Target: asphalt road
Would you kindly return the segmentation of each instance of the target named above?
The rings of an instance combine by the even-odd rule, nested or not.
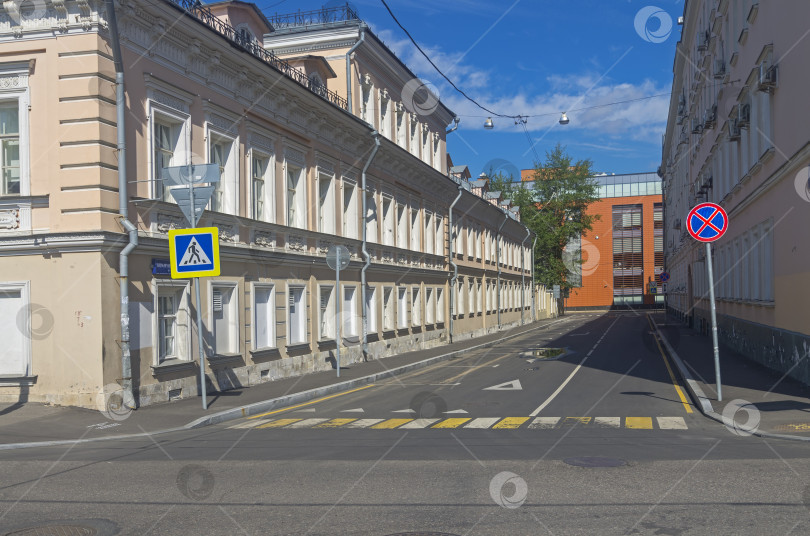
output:
[[[804,534],[810,532],[810,448],[806,444],[740,436],[701,416],[670,373],[644,315],[626,314],[573,314],[551,326],[451,360],[360,389],[267,414],[207,428],[142,439],[0,452],[0,535],[47,521],[92,526],[101,534],[365,534],[380,535],[401,534]],[[540,354],[539,348],[561,348],[562,354],[548,359]]]

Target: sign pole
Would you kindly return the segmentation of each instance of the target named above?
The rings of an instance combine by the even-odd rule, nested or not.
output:
[[[338,250],[338,258],[336,266],[336,307],[337,311],[336,332],[336,355],[337,377],[340,377],[340,357],[341,335],[341,322],[342,318],[341,313],[341,301],[340,278],[340,253]]]
[[[716,382],[718,401],[722,401],[721,379],[720,370],[718,336],[717,332],[716,309],[714,287],[714,280],[711,247],[710,242],[706,242],[706,258],[708,273],[708,277],[710,301],[710,307],[712,327],[712,335]]]
[[[198,337],[200,372],[200,389],[202,400],[202,408],[207,411],[207,398],[203,340],[201,306],[202,308],[200,293],[199,277],[194,277],[194,282],[196,301],[196,312]],[[189,193],[191,209],[191,227],[196,228],[197,223],[196,210],[194,202],[194,185],[193,180],[189,186]]]

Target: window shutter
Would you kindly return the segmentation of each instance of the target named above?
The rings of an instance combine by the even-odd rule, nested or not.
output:
[[[220,290],[213,290],[213,308],[214,312],[222,312],[223,308],[222,301],[222,295]]]

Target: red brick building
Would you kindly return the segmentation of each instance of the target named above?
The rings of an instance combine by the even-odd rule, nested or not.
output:
[[[589,308],[603,308],[626,305],[632,306],[664,304],[660,275],[663,270],[663,225],[661,179],[654,173],[602,175],[593,178],[599,185],[599,200],[588,207],[588,214],[601,216],[599,220],[594,222],[592,230],[567,247],[569,281],[576,282],[565,302],[566,309]],[[532,181],[534,170],[522,170],[522,181]],[[579,257],[583,264],[575,262]]]

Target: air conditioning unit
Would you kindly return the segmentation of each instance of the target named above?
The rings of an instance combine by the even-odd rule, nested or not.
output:
[[[750,113],[751,107],[749,103],[743,103],[738,106],[738,110],[737,123],[739,128],[748,128],[750,125]]]
[[[726,73],[726,65],[724,59],[715,59],[714,66],[714,79],[720,79],[724,77]]]
[[[739,124],[739,120],[734,118],[729,121],[729,141],[739,141],[741,138],[741,128]]]
[[[703,124],[704,128],[714,128],[716,124],[717,110],[717,106],[713,105],[704,111],[703,120]]]
[[[698,118],[692,118],[691,123],[691,132],[694,134],[698,134],[702,132],[703,128],[703,126],[701,122]]]
[[[770,92],[777,87],[777,75],[778,71],[776,65],[770,66],[764,62],[759,65],[757,90],[765,92]]]

